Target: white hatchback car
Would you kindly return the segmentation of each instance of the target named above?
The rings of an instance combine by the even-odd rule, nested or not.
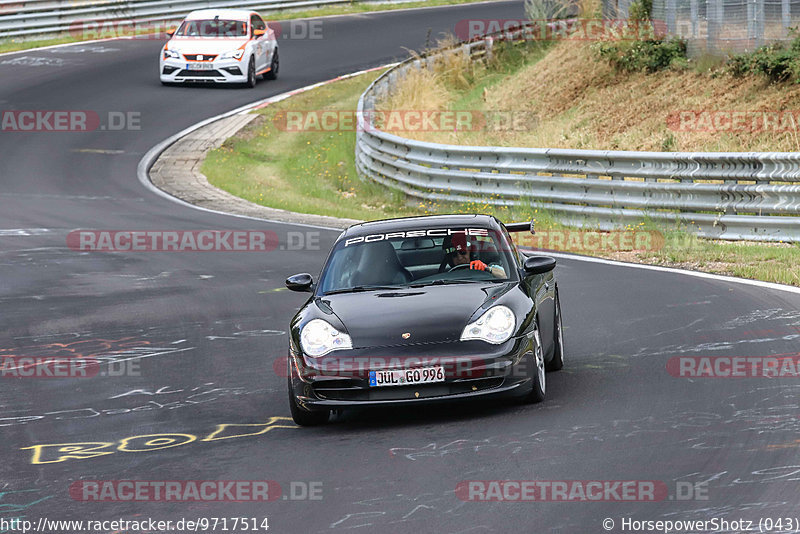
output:
[[[188,82],[236,83],[254,87],[258,76],[267,79],[274,79],[278,76],[279,64],[278,46],[275,34],[258,13],[246,10],[226,9],[205,9],[191,12],[174,32],[160,53],[159,64],[160,81],[165,85]]]

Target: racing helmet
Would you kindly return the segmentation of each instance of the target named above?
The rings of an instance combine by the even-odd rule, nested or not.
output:
[[[458,254],[468,254],[474,250],[475,250],[476,244],[469,239],[466,235],[461,233],[450,235],[445,237],[443,241],[442,246],[444,253],[444,258],[442,263],[442,267],[449,265],[450,267],[454,266],[453,258]]]

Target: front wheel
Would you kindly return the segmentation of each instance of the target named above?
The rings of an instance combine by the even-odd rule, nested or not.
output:
[[[560,301],[558,294],[558,290],[556,289],[554,320],[555,327],[554,340],[554,354],[552,359],[547,364],[546,371],[556,371],[562,369],[564,364],[564,350],[563,331],[561,314]]]
[[[288,392],[291,416],[294,422],[300,426],[318,426],[327,423],[330,415],[330,410],[314,411],[307,411],[298,406],[293,390],[290,377],[288,381]]]
[[[270,66],[270,70],[263,75],[263,78],[267,80],[273,80],[277,79],[279,70],[279,55],[277,47],[273,54]]]
[[[523,400],[527,403],[538,403],[544,400],[546,389],[546,378],[544,356],[543,348],[538,328],[534,333],[536,345],[534,355],[533,386],[531,391]]]
[[[247,75],[247,80],[245,86],[249,88],[254,88],[257,82],[254,57],[251,56],[248,66]]]

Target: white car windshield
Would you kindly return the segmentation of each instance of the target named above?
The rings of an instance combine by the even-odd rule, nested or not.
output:
[[[213,38],[242,37],[247,36],[247,22],[243,21],[214,19],[212,20],[185,20],[177,31],[175,35],[183,37],[208,37]]]

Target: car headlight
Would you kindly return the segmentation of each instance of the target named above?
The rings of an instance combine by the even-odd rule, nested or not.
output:
[[[239,50],[231,51],[222,54],[219,59],[237,59],[237,60],[241,59],[244,53],[244,49],[237,49]]]
[[[320,319],[314,319],[308,323],[302,328],[300,336],[300,342],[303,352],[309,356],[314,357],[320,357],[334,350],[352,349],[352,342],[350,336],[339,331],[325,321]]]
[[[494,344],[499,344],[509,339],[514,331],[516,322],[514,314],[508,307],[500,305],[491,308],[484,313],[475,321],[467,325],[464,329],[460,339],[461,341],[474,340],[482,340]]]
[[[164,49],[164,51],[163,56],[165,60],[168,59],[173,58],[177,59],[180,58],[180,54],[176,51],[167,49]]]

